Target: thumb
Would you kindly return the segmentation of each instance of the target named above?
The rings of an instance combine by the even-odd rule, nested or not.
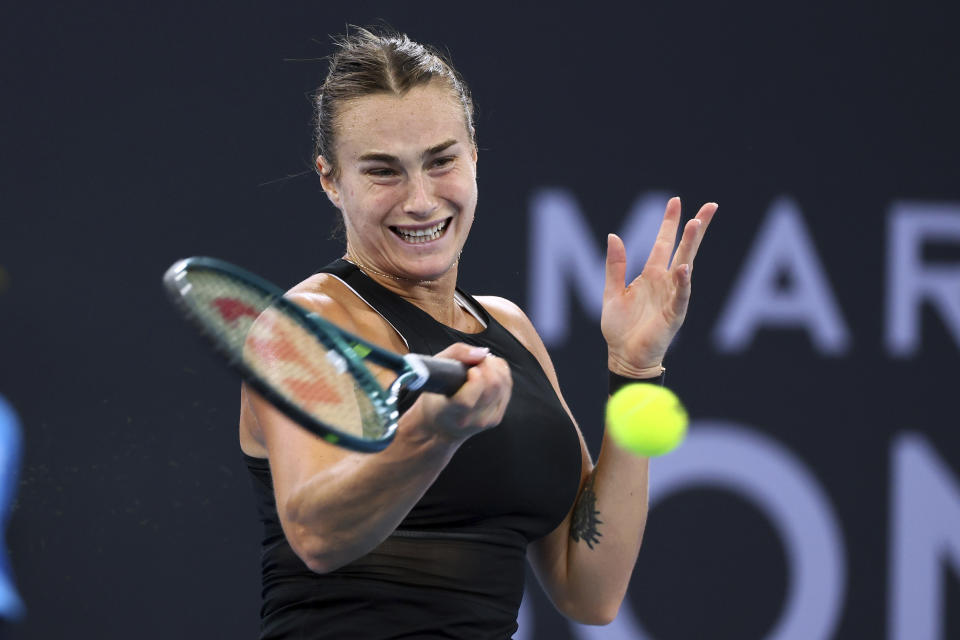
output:
[[[480,363],[489,355],[490,351],[487,347],[479,347],[463,343],[454,343],[435,355],[438,357],[446,358],[458,361],[468,366],[472,366]]]
[[[626,260],[626,254],[624,245],[621,239],[615,234],[610,233],[607,239],[607,250],[605,276],[604,300],[606,300],[622,291],[625,286]]]

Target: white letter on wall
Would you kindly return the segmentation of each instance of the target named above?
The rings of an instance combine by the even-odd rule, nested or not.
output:
[[[892,640],[939,640],[944,637],[944,594],[943,565],[951,560],[954,570],[960,570],[960,484],[926,440],[914,433],[897,437],[892,450],[892,485],[891,533],[888,638]]]
[[[814,345],[823,354],[836,355],[845,352],[850,344],[849,334],[798,208],[790,199],[782,198],[774,202],[760,231],[728,303],[722,314],[714,333],[714,341],[719,351],[734,352],[745,350],[761,325],[776,327],[805,327],[809,332]],[[776,286],[779,275],[788,275],[790,283],[789,290]]]
[[[947,327],[960,345],[960,266],[924,266],[922,256],[923,242],[932,240],[960,242],[960,205],[907,203],[893,204],[888,223],[888,269],[889,289],[886,308],[886,347],[892,355],[904,357],[912,355],[918,350],[920,342],[920,304],[925,300],[938,310]]]
[[[727,490],[743,497],[759,508],[775,528],[784,547],[788,565],[788,587],[782,613],[765,640],[827,640],[833,638],[843,605],[846,577],[846,562],[842,533],[828,497],[804,463],[780,444],[757,431],[721,421],[696,421],[691,426],[690,435],[678,451],[651,462],[650,509],[667,496],[691,487],[707,487]],[[577,640],[651,640],[650,636],[633,613],[628,603],[624,603],[616,619],[607,628],[570,624]]]

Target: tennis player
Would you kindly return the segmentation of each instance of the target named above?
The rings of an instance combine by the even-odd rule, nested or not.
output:
[[[263,521],[261,638],[509,638],[516,630],[527,559],[556,608],[571,620],[602,625],[616,617],[635,564],[647,518],[648,461],[617,448],[606,439],[595,463],[564,400],[549,355],[531,322],[516,304],[494,296],[474,297],[456,287],[459,262],[477,207],[477,150],[471,96],[462,78],[441,55],[403,35],[359,30],[338,40],[327,78],[316,94],[316,164],[324,191],[341,216],[346,238],[344,256],[291,289],[289,297],[350,331],[393,351],[438,354],[469,365],[468,380],[452,398],[428,393],[406,398],[396,440],[377,454],[352,453],[308,434],[247,388],[242,395],[240,439]],[[662,358],[687,313],[693,260],[717,206],[709,202],[686,224],[674,255],[682,204],[670,199],[656,242],[641,276],[625,287],[626,251],[619,237],[609,235],[601,327],[608,346],[608,365],[615,384],[628,380],[656,380],[663,372]],[[497,246],[475,249],[472,260],[496,260]],[[506,215],[497,223],[507,231],[513,226]]]

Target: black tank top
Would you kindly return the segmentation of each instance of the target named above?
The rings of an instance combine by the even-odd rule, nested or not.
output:
[[[467,439],[394,533],[368,554],[328,574],[313,574],[292,550],[284,536],[278,519],[268,460],[244,456],[251,475],[260,518],[263,523],[261,639],[436,638],[477,639],[510,638],[517,628],[516,619],[524,588],[526,545],[555,529],[572,506],[578,490],[581,467],[580,445],[576,431],[536,358],[470,296],[458,290],[487,323],[481,333],[465,334],[435,321],[429,314],[377,284],[349,262],[339,260],[321,270],[340,279],[398,330],[412,352],[433,354],[457,341],[488,348],[509,363],[513,379],[512,396],[501,425]]]

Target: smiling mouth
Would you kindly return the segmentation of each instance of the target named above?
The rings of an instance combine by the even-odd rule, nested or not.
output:
[[[404,228],[396,226],[390,226],[389,229],[404,241],[413,244],[429,242],[438,239],[443,235],[449,224],[452,218],[446,218],[440,222],[428,227],[418,229]]]

